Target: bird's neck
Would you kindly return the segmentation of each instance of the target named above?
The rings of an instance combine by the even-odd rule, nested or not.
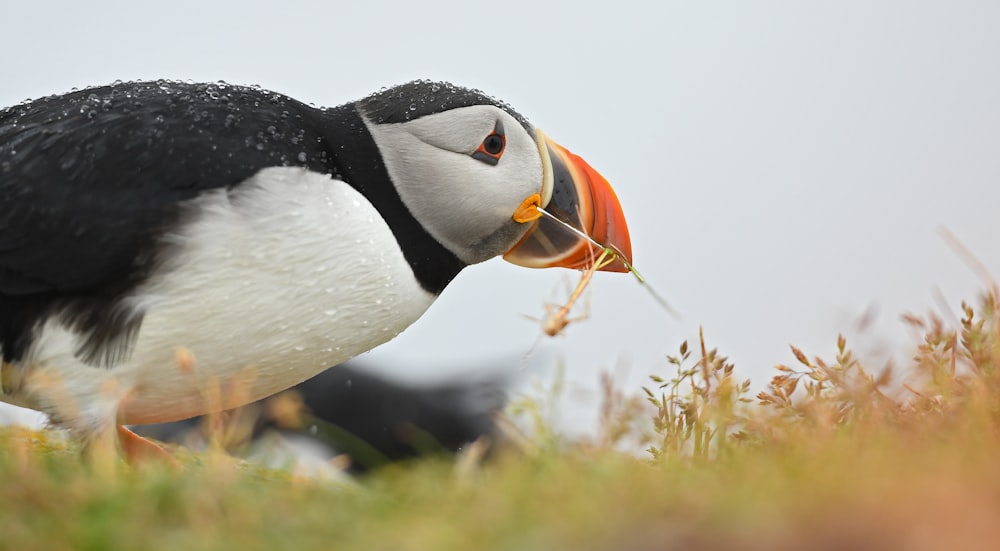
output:
[[[435,239],[413,215],[403,202],[387,171],[380,152],[355,104],[351,103],[319,112],[321,133],[325,139],[331,164],[330,171],[365,196],[379,212],[392,231],[416,277],[424,289],[434,294],[440,294],[447,285],[466,265],[456,255]]]

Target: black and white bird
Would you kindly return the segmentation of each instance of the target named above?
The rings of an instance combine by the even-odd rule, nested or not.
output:
[[[413,81],[334,108],[317,108],[257,87],[155,81],[112,84],[29,101],[0,111],[0,400],[36,409],[85,440],[113,433],[117,425],[165,422],[241,405],[277,392],[389,340],[416,321],[463,267],[501,255],[513,263],[531,267],[586,267],[598,250],[590,240],[615,248],[630,262],[630,240],[621,207],[607,181],[578,157],[558,145],[505,104],[477,91],[440,82]],[[537,212],[539,206],[582,232],[577,234]],[[205,390],[209,380],[219,383],[218,397]],[[624,271],[620,260],[604,270]]]

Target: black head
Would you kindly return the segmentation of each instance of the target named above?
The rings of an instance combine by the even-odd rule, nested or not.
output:
[[[357,102],[357,105],[363,109],[370,121],[376,124],[399,123],[410,121],[425,116],[463,107],[479,105],[491,105],[506,111],[528,131],[532,132],[529,122],[506,103],[490,96],[477,89],[467,88],[445,82],[426,80],[415,80],[404,84],[383,89]]]

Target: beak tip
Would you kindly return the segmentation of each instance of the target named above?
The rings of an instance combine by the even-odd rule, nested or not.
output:
[[[627,273],[631,271],[630,266],[632,266],[632,253],[630,245],[626,240],[625,246],[621,247],[614,245],[611,247],[617,256],[617,258],[602,270],[605,271],[623,273]]]

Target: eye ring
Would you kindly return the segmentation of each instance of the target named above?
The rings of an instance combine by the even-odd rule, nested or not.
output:
[[[480,146],[483,151],[489,155],[494,156],[499,156],[503,151],[505,144],[505,140],[503,136],[494,133],[487,136],[487,137]]]
[[[493,166],[497,165],[506,148],[506,140],[502,123],[497,121],[493,130],[483,141],[471,155],[474,158]]]

